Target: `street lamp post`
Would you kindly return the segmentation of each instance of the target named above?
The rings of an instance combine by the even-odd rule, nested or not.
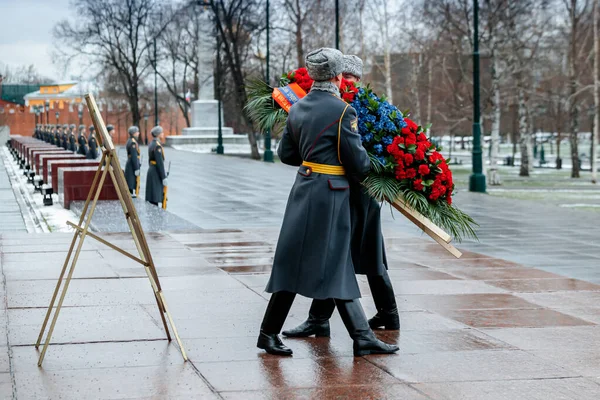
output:
[[[80,125],[84,124],[83,123],[83,108],[82,104],[79,104],[78,110],[79,124]]]
[[[473,74],[473,129],[472,127],[473,135],[472,160],[473,170],[469,183],[469,190],[473,192],[480,192],[484,193],[486,190],[486,179],[483,173],[483,168],[481,142],[480,109],[480,73],[479,68],[480,64],[479,53],[478,22],[478,13],[479,11],[478,0],[473,0],[474,16],[474,21]]]
[[[340,50],[340,36],[339,15],[339,0],[335,0],[335,43],[336,49]]]
[[[222,133],[222,119],[221,86],[221,71],[220,52],[221,42],[219,33],[217,30],[217,46],[216,69],[216,84],[217,94],[216,94],[218,106],[218,141],[216,150],[217,154],[224,154],[223,142]],[[219,17],[215,15],[215,19]]]
[[[147,108],[144,115],[144,121],[145,125],[144,132],[144,141],[147,146],[148,143],[148,139],[147,134],[148,124],[149,114]]]
[[[268,85],[270,82],[270,17],[270,13],[269,15],[270,7],[269,0],[267,0],[266,3],[266,81]],[[265,146],[264,159],[265,162],[274,162],[273,155],[271,148],[271,132],[269,128],[265,133],[265,137],[264,142]]]
[[[57,111],[55,114],[56,119],[56,123],[58,126],[59,122],[59,119],[60,113]]]
[[[45,102],[45,109],[46,119],[46,123],[49,124],[49,110],[50,102],[51,101],[47,100]]]
[[[156,38],[154,38],[153,46],[154,54],[155,71],[154,72],[154,96],[155,118],[155,126],[159,126],[159,114],[158,107],[157,86],[157,53]]]

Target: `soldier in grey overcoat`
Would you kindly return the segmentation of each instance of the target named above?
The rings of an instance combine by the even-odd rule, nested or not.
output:
[[[279,334],[296,294],[317,299],[332,298],[353,341],[355,355],[392,353],[398,350],[397,346],[389,345],[377,339],[370,328],[359,300],[360,294],[351,257],[351,222],[349,182],[353,180],[360,181],[370,170],[370,162],[357,130],[356,111],[338,97],[343,68],[343,54],[337,50],[324,48],[309,53],[305,59],[309,75],[315,82],[309,94],[292,106],[278,150],[278,155],[283,163],[300,167],[290,193],[277,245],[271,275],[265,291],[272,293],[262,324],[257,346],[271,354],[290,356],[293,352],[280,341]]]
[[[163,188],[168,185],[167,176],[165,169],[165,161],[164,150],[160,141],[164,138],[163,128],[159,126],[156,126],[150,131],[154,139],[150,144],[148,149],[149,161],[149,169],[147,174],[145,200],[151,204],[158,205],[163,202]]]
[[[77,154],[79,154],[85,156],[87,156],[88,148],[88,141],[85,135],[85,131],[80,131],[77,138],[77,145],[78,143]],[[89,129],[90,135],[93,135],[94,127],[93,125],[90,125]]]
[[[75,133],[71,131],[68,136],[68,150],[73,152],[77,152],[76,140]],[[79,135],[84,134],[85,136],[85,125],[80,125],[79,128]]]
[[[366,275],[377,311],[376,315],[368,321],[372,329],[383,328],[389,330],[399,330],[400,324],[394,290],[387,271],[387,262],[383,237],[381,230],[380,204],[366,192],[360,182],[350,181],[350,199],[352,222],[352,240],[351,245],[354,268],[356,273]],[[335,306],[333,299],[314,299],[311,305],[308,319],[297,327],[283,332],[283,335],[289,337],[330,336],[329,320],[334,312]],[[352,55],[344,55],[344,79],[357,83],[362,77],[363,62],[359,57]]]
[[[138,126],[131,126],[128,130],[129,138],[126,144],[127,160],[125,170],[125,176],[128,187],[131,194],[136,198],[136,191],[140,174],[140,150],[137,141],[140,134]]]
[[[67,124],[63,124],[62,127],[61,139],[61,143],[62,147],[66,150],[67,148],[67,144],[69,132],[69,125]]]
[[[86,159],[96,159],[98,156],[98,145],[94,132],[90,132],[89,136],[88,137],[88,148],[86,154]],[[110,134],[114,128],[113,125],[106,125],[107,131]]]

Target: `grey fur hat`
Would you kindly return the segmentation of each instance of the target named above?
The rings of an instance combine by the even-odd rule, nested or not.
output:
[[[68,127],[72,130],[75,130],[76,129],[76,125],[74,124],[72,124]]]
[[[95,131],[95,129],[94,125],[90,125],[89,127],[89,131],[90,133],[94,131]]]
[[[306,65],[310,78],[316,81],[327,81],[342,73],[344,69],[344,61],[343,54],[338,50],[330,48],[320,48],[309,53],[306,57]]]
[[[111,124],[110,124],[106,126],[107,132],[112,132],[110,131],[114,130],[114,126]]]
[[[343,72],[350,74],[360,79],[362,78],[363,68],[363,62],[358,56],[352,55],[343,55],[344,63],[344,67]]]
[[[154,126],[156,127],[152,128],[151,133],[153,137],[158,137],[162,132],[163,134],[163,128],[160,126]]]
[[[85,130],[86,126],[82,124],[80,124],[78,130],[80,131]]]
[[[68,124],[63,124],[62,128],[63,126],[63,129],[68,129],[69,125],[68,127]]]
[[[139,132],[139,128],[136,126],[130,126],[128,129],[128,134],[131,136],[135,135],[134,134]]]

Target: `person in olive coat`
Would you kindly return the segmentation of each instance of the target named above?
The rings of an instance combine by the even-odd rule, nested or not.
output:
[[[161,141],[164,137],[163,128],[159,126],[156,126],[150,131],[154,139],[150,144],[148,149],[149,161],[149,169],[147,174],[145,200],[150,203],[157,206],[163,201],[164,187],[168,186],[167,175],[165,169],[165,161],[164,150],[161,144]]]
[[[84,155],[82,156],[87,156],[88,148],[88,141],[85,135],[85,131],[80,131],[78,136],[77,139],[78,146],[77,150],[77,154]],[[93,135],[94,127],[93,125],[90,125],[89,129],[90,135]]]
[[[389,330],[396,330],[400,328],[400,322],[393,287],[387,272],[387,262],[383,237],[381,230],[381,208],[378,202],[368,194],[359,182],[350,181],[350,202],[352,214],[352,258],[356,274],[366,274],[377,311],[376,315],[368,321],[372,329],[383,328]],[[311,305],[308,319],[297,327],[282,332],[286,337],[330,336],[329,320],[334,312],[335,306],[333,299],[322,300],[314,299]],[[347,81],[358,82],[362,78],[363,63],[359,57],[352,55],[345,55],[343,76]]]
[[[271,275],[265,291],[272,293],[261,327],[257,347],[276,355],[291,355],[293,351],[282,343],[278,336],[296,295],[317,299],[333,299],[347,330],[354,342],[353,347],[355,356],[398,352],[397,346],[387,344],[377,339],[369,326],[360,302],[360,292],[351,258],[351,221],[349,181],[363,179],[370,169],[370,162],[357,130],[356,111],[340,98],[339,90],[343,69],[343,55],[339,50],[324,48],[309,53],[305,59],[309,75],[315,81],[309,94],[291,107],[284,132],[278,148],[278,154],[282,163],[300,167],[290,193],[277,245]]]
[[[58,147],[62,147],[62,134],[60,125],[55,125],[54,130],[54,144]]]
[[[128,130],[129,138],[126,144],[127,160],[125,170],[125,176],[130,193],[136,198],[137,194],[140,176],[140,150],[137,141],[140,134],[138,126],[131,126]]]
[[[71,131],[68,136],[68,146],[67,150],[71,151],[75,153],[77,152],[77,146],[76,144],[77,140],[75,134],[75,132]],[[85,136],[85,125],[80,125],[79,128],[79,135],[84,134]]]

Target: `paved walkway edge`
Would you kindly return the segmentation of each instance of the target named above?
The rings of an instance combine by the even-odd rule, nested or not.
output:
[[[8,150],[9,149],[2,145],[2,157],[11,186],[16,200],[19,206],[28,233],[46,233],[50,232],[40,213],[33,205],[33,201],[29,193],[23,189],[19,183],[19,170],[14,163],[11,162],[11,156]]]

